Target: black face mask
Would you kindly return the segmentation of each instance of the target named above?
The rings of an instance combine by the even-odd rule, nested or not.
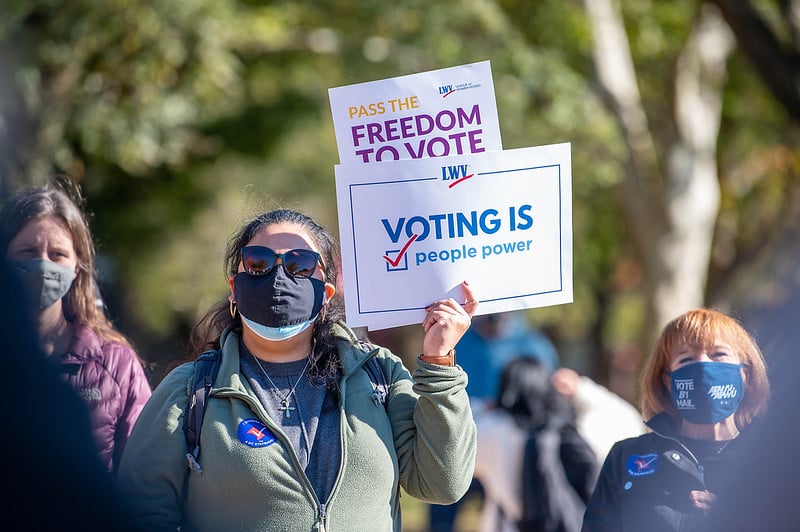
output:
[[[234,295],[240,315],[258,324],[272,328],[296,325],[317,317],[323,305],[325,293],[325,283],[318,279],[312,278],[294,277],[286,273],[283,264],[279,264],[265,275],[254,276],[245,272],[239,272],[234,277]]]

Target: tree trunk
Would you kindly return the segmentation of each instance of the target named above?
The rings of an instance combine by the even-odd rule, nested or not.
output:
[[[35,137],[37,125],[31,115],[23,93],[15,82],[16,78],[3,80],[3,86],[0,92],[0,201],[3,201],[18,189],[27,184],[26,176],[29,172],[29,164],[34,155],[36,147]],[[0,44],[0,72],[4,72],[7,76],[18,75],[18,65],[14,55],[19,52],[9,45]]]
[[[703,8],[677,62],[674,75],[675,106],[672,118],[677,137],[667,146],[656,146],[640,96],[633,62],[620,11],[612,0],[584,0],[594,37],[594,61],[600,88],[606,104],[616,117],[628,150],[627,172],[622,182],[623,208],[645,271],[646,316],[641,339],[642,353],[649,353],[661,328],[670,320],[685,310],[702,305],[720,194],[716,163],[716,146],[721,114],[721,93],[726,71],[726,60],[732,48],[732,36],[716,10],[709,6]],[[665,156],[664,171],[659,166],[659,148]]]

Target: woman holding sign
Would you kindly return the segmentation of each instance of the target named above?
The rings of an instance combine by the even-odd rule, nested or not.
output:
[[[325,530],[401,530],[399,489],[430,502],[451,503],[464,494],[473,476],[476,433],[465,389],[467,376],[455,362],[454,346],[466,330],[478,305],[467,283],[463,283],[464,304],[446,298],[429,304],[422,325],[426,334],[413,378],[400,359],[385,349],[359,342],[354,333],[342,322],[342,303],[336,289],[338,256],[332,236],[310,218],[292,210],[278,210],[259,215],[230,239],[225,262],[230,292],[224,304],[212,308],[194,332],[195,355],[206,349],[220,360],[216,378],[208,377],[208,396],[196,396],[196,364],[186,363],[173,370],[158,386],[134,430],[124,456],[119,480],[147,530]],[[183,427],[189,403],[207,397],[199,440],[189,448]],[[383,378],[387,394],[378,393]]]
[[[720,482],[729,477],[730,471],[742,460],[752,421],[765,411],[770,392],[764,359],[755,341],[736,320],[722,313],[707,309],[696,309],[679,316],[664,328],[644,374],[642,394],[642,409],[651,433],[617,442],[611,450],[602,468],[600,478],[585,512],[583,526],[584,532],[665,531],[699,530],[714,505]]]

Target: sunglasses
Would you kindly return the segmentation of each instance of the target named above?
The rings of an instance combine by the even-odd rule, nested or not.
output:
[[[309,278],[313,275],[318,264],[323,265],[320,255],[313,251],[305,249],[294,249],[279,254],[270,248],[262,246],[246,246],[241,249],[242,261],[245,272],[254,276],[265,275],[275,268],[278,258],[280,258],[286,272],[295,277]]]

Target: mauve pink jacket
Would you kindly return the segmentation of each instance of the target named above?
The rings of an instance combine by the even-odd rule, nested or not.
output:
[[[98,446],[100,459],[112,475],[116,474],[122,452],[134,425],[144,405],[151,395],[151,388],[141,363],[132,349],[124,344],[99,337],[93,330],[82,324],[74,324],[74,330],[72,342],[67,352],[59,359],[60,368],[66,379],[79,396],[85,400],[89,409],[94,440]]]

